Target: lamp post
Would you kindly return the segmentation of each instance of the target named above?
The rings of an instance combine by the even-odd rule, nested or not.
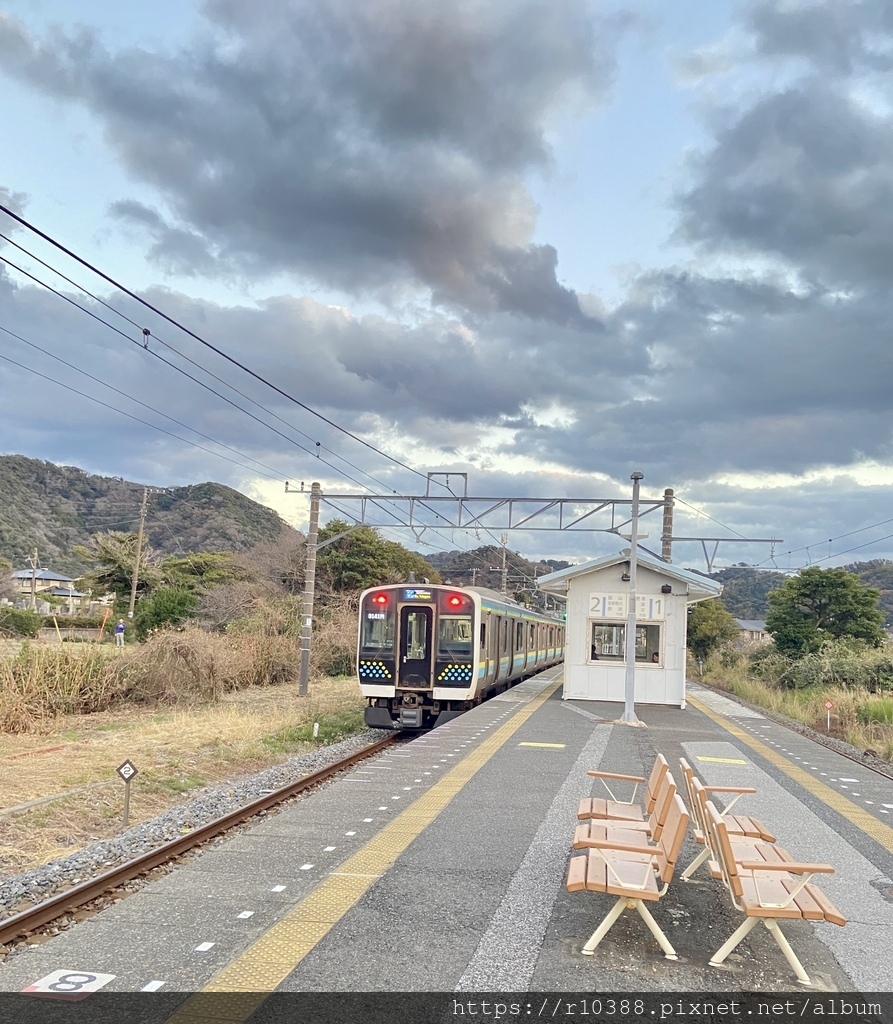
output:
[[[638,529],[639,483],[644,475],[641,471],[635,471],[631,476],[633,483],[631,514],[628,611],[626,631],[625,692],[624,711],[620,721],[632,725],[642,725],[635,712],[635,687],[636,669],[635,664],[636,642],[636,586]]]

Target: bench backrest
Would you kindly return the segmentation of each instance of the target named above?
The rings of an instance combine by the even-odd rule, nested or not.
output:
[[[689,815],[681,798],[673,786],[674,791],[655,856],[657,871],[664,884],[668,884],[671,880],[681,851],[685,835],[689,822]]]
[[[705,817],[708,825],[709,843],[711,851],[718,862],[726,885],[736,899],[741,897],[743,893],[743,888],[729,837],[726,823],[714,804],[707,799],[704,805]]]
[[[661,837],[671,808],[673,804],[673,800],[677,793],[677,787],[671,774],[669,770],[662,772],[654,797],[653,807],[649,816],[650,831],[653,840],[657,842]]]
[[[663,778],[669,771],[669,766],[667,761],[662,754],[658,754],[647,782],[645,797],[645,811],[648,815],[654,810],[655,804],[658,798],[661,783]]]

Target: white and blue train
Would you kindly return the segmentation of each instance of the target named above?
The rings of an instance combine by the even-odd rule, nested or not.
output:
[[[530,610],[487,589],[410,583],[377,587],[364,591],[360,598],[357,674],[362,694],[366,698],[365,721],[369,727],[393,729],[423,729],[447,721],[515,683],[564,660],[564,622]]]

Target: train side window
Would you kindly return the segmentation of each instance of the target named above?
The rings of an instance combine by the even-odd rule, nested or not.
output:
[[[480,646],[481,650],[486,651],[487,645],[487,627],[485,622],[480,623]]]
[[[499,642],[500,653],[508,653],[508,623],[505,618],[501,618],[500,621],[500,644]]]

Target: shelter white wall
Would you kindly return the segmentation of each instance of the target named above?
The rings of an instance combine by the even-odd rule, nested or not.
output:
[[[628,565],[619,563],[573,577],[568,581],[564,697],[568,699],[585,699],[623,702],[625,698],[625,657],[616,660],[593,659],[591,647],[593,621],[625,626],[627,605],[618,599],[628,593],[629,584],[620,578]],[[682,581],[641,565],[637,572],[637,623],[658,626],[660,662],[636,661],[635,702],[640,703],[685,706],[687,609],[689,602],[687,585]],[[662,593],[661,588],[669,583],[672,593]]]

